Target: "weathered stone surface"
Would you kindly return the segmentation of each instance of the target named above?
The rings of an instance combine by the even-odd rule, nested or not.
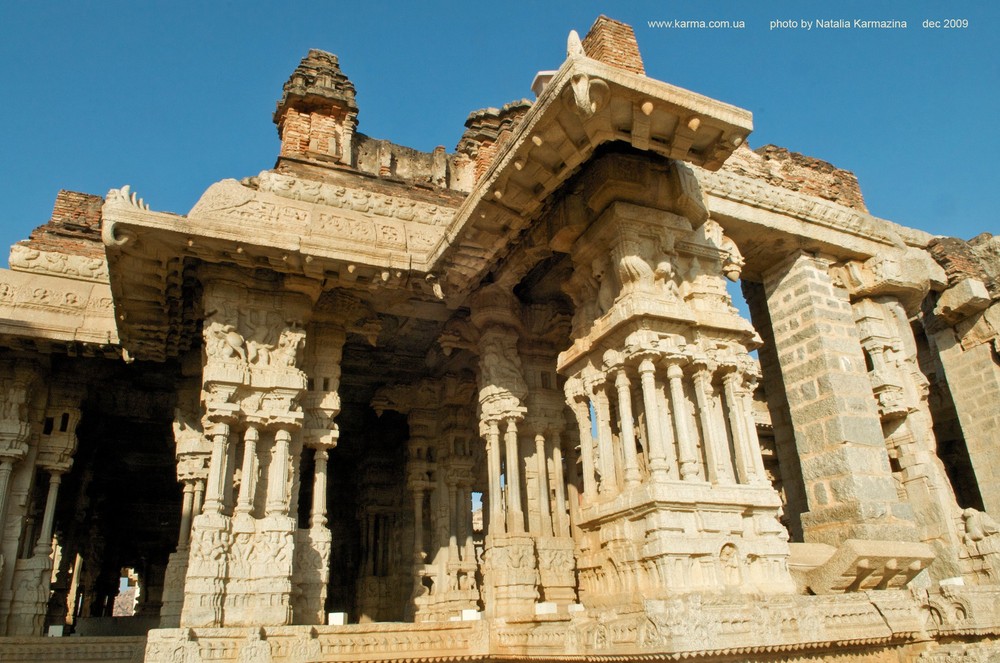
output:
[[[953,324],[985,309],[990,304],[991,299],[984,284],[977,279],[967,278],[957,283],[941,294],[934,309],[934,315],[940,317],[946,324]]]
[[[790,151],[785,148],[773,145],[766,145],[751,151],[746,145],[737,150],[725,167],[726,171],[763,180],[774,186],[827,200],[864,213],[867,211],[857,178],[853,173],[838,168],[827,162]]]
[[[836,550],[830,558],[808,573],[806,581],[810,590],[817,594],[825,594],[876,589],[881,590],[903,587],[934,561],[934,554],[930,547],[923,544],[891,541],[865,541],[848,539]]]
[[[155,212],[126,185],[99,197],[61,191],[51,221],[12,249],[10,271],[0,271],[0,659],[216,662],[748,659],[810,661],[845,658],[872,662],[986,660],[1000,634],[1000,539],[997,453],[1000,431],[1000,309],[996,289],[1000,243],[987,233],[967,243],[938,238],[868,215],[854,175],[779,147],[748,150],[749,112],[647,78],[632,28],[602,16],[583,39],[571,32],[564,65],[537,78],[537,99],[471,113],[455,153],[418,151],[359,134],[355,90],[333,54],[310,50],[286,84],[274,117],[282,142],[277,166],[254,177],[214,183],[186,216]],[[132,621],[110,622],[121,575],[138,598]],[[140,633],[159,620],[146,638],[41,638],[43,631]],[[725,286],[742,279],[754,324],[740,317]]]

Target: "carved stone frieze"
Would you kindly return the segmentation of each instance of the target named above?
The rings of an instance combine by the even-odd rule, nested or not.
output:
[[[41,273],[93,282],[108,283],[109,278],[106,260],[87,256],[81,256],[52,251],[40,250],[21,244],[16,244],[11,247],[9,261],[11,269],[15,271],[31,272],[37,274]]]
[[[454,213],[452,208],[389,196],[346,186],[338,186],[289,177],[274,173],[261,173],[256,190],[233,180],[225,180],[212,186],[191,210],[189,217],[207,224],[215,220],[224,224],[238,223],[252,218],[255,224],[269,223],[273,232],[292,229],[300,235],[302,249],[308,252],[313,245],[324,255],[340,254],[379,266],[396,266],[393,255],[406,252],[425,256],[440,240]]]
[[[998,387],[997,239],[940,240],[868,215],[851,175],[771,147],[749,155],[750,112],[647,78],[631,28],[602,16],[585,39],[571,32],[563,66],[538,76],[537,99],[472,113],[456,155],[423,153],[358,134],[355,92],[335,56],[312,50],[289,80],[275,114],[282,149],[274,170],[212,185],[186,216],[154,211],[128,186],[97,196],[61,195],[51,224],[11,250],[11,270],[0,270],[0,621],[2,660],[127,660],[131,663],[484,662],[612,663],[677,660],[897,663],[991,660],[1000,640],[1000,528],[993,514]],[[111,603],[122,564],[142,587],[139,613],[161,618],[144,640],[87,637]],[[74,638],[37,638],[50,623],[78,629]],[[732,283],[741,283],[754,324],[735,307]],[[116,492],[127,472],[141,484],[126,501]]]
[[[10,336],[29,336],[52,341],[73,342],[103,346],[117,344],[118,336],[115,324],[112,295],[108,286],[99,282],[85,281],[60,275],[22,271],[0,270],[0,308],[3,312],[3,321],[0,325],[0,333]]]
[[[806,220],[829,229],[896,247],[903,246],[903,242],[891,224],[854,210],[822,199],[771,186],[756,180],[724,171],[713,172],[697,169],[696,173],[703,190],[709,198],[710,207],[714,197],[741,203],[749,206],[779,213],[785,216]]]

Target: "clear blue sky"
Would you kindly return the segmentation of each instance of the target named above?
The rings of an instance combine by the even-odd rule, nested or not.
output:
[[[358,91],[361,132],[424,150],[443,145],[453,150],[470,110],[531,96],[529,87],[536,70],[557,68],[564,58],[568,30],[584,33],[600,12],[634,25],[649,75],[753,111],[752,148],[772,142],[856,172],[872,213],[931,232],[968,238],[982,231],[1000,232],[995,200],[1000,184],[996,159],[1000,142],[1000,4],[986,0],[870,2],[684,0],[468,3],[464,2],[183,2],[34,2],[7,0],[0,4],[0,135],[1,251],[48,218],[56,191],[65,188],[100,194],[129,182],[154,209],[185,213],[212,182],[228,177],[242,178],[273,166],[279,142],[270,117],[284,81],[311,46],[335,52]],[[906,19],[906,30],[769,30],[771,20]],[[650,28],[649,20],[744,20],[745,29]],[[968,19],[967,29],[924,29],[923,20]]]

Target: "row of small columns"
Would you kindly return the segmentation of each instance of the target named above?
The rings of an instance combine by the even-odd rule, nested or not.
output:
[[[178,551],[186,550],[189,546],[193,515],[200,513],[204,502],[205,486],[204,479],[196,478],[194,479],[184,479],[183,486],[182,507],[180,529],[177,548]]]
[[[521,478],[517,423],[522,415],[518,413],[496,418],[489,418],[484,421],[489,479],[490,534],[519,534],[525,532],[524,512],[521,502]],[[548,438],[541,432],[534,435],[540,531],[535,533],[542,536],[568,536],[569,525],[564,484],[562,451],[559,431],[548,431]],[[552,478],[548,470],[549,453],[547,447],[551,447]],[[505,477],[506,489],[501,491],[501,474]],[[504,453],[501,454],[501,423],[503,427],[503,439]],[[550,485],[554,487],[554,506],[550,497]],[[501,472],[501,455],[505,457],[504,471]],[[499,498],[505,496],[505,502]]]
[[[55,468],[45,468],[49,474],[48,488],[42,524],[36,543],[32,551],[34,555],[48,556],[52,552],[51,543],[57,497],[62,475],[67,468],[59,467]],[[0,520],[5,512],[10,478],[13,471],[13,460],[5,456],[0,462]]]
[[[212,425],[209,433],[212,443],[212,450],[203,507],[204,512],[222,515],[224,510],[233,469],[230,457],[230,425],[222,423]],[[291,431],[281,427],[274,433],[275,443],[269,468],[265,515],[288,516],[289,502],[286,497],[288,471],[290,460]],[[234,513],[249,515],[252,511],[257,485],[258,466],[257,447],[260,437],[260,427],[252,424],[246,427],[243,438],[244,450],[242,479]],[[315,448],[314,486],[310,517],[310,527],[321,527],[327,524],[326,506],[328,451],[324,448]]]
[[[229,458],[230,426],[226,424],[215,424],[209,434],[212,441],[212,451],[207,482],[204,511],[208,513],[223,514],[233,467]],[[269,470],[266,515],[287,515],[289,506],[285,497],[291,435],[287,429],[280,429],[275,432],[275,445]],[[244,464],[243,477],[235,513],[250,513],[256,488],[257,461],[256,446],[259,439],[259,428],[250,424],[244,434]]]
[[[467,505],[471,504],[471,481],[467,482],[447,480],[449,522],[448,526],[449,536],[448,545],[450,561],[456,561],[469,557],[472,549],[471,530],[466,521]],[[427,461],[411,461],[411,477],[408,483],[414,499],[414,559],[417,564],[423,563],[427,558],[423,536],[423,516],[425,495],[435,489],[434,483],[423,478],[429,465]],[[460,556],[458,542],[460,538],[463,543],[463,551]]]
[[[547,435],[538,432],[534,437],[537,467],[540,531],[536,533],[543,536],[569,536],[569,522],[568,518],[560,432],[556,430],[547,430]],[[548,462],[551,454],[552,476],[548,477]],[[554,505],[550,500],[550,494],[554,496]],[[550,490],[550,480],[554,489]],[[547,447],[552,451],[549,455]]]
[[[471,495],[472,482],[459,480],[447,476],[447,481],[449,500],[449,560],[453,562],[472,560],[474,556],[470,517]],[[458,544],[461,540],[461,548]]]
[[[733,464],[724,432],[717,427],[710,414],[709,394],[714,374],[721,374],[725,407],[734,439],[736,482],[743,484],[766,482],[751,406],[749,390],[742,388],[742,374],[734,364],[713,365],[709,361],[680,356],[665,358],[669,405],[677,449],[677,471],[682,481],[701,481],[695,434],[689,427],[688,405],[684,390],[684,365],[690,362],[698,417],[702,429],[707,481],[713,484],[733,483],[732,470]],[[578,388],[574,389],[572,381],[567,383],[567,399],[577,418],[581,440],[591,440],[590,402],[597,419],[598,459],[594,459],[591,444],[581,443],[584,496],[618,492],[610,425],[611,413],[606,381],[590,383],[591,398]],[[668,480],[672,468],[660,425],[660,409],[656,383],[659,355],[641,357],[637,367],[639,373],[648,440],[650,473],[654,481]],[[613,373],[620,423],[621,442],[623,446],[623,480],[626,488],[636,487],[641,481],[637,457],[631,386],[627,366],[620,364],[607,371]],[[595,470],[599,472],[602,479],[598,490]]]
[[[485,421],[488,470],[489,476],[490,534],[524,534],[524,518],[520,491],[521,479],[520,475],[517,421],[522,417],[519,413],[505,416],[501,418],[490,418]],[[501,422],[504,426],[505,467],[506,491],[501,491],[501,471],[500,426]],[[500,499],[500,495],[505,495],[506,504]]]

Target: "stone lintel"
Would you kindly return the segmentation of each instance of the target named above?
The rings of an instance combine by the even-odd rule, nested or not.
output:
[[[952,325],[985,309],[989,306],[992,300],[983,282],[974,278],[966,278],[944,291],[939,298],[933,312],[935,316],[948,325]]]
[[[101,348],[117,345],[119,341],[114,315],[111,288],[105,284],[45,274],[6,270],[0,270],[0,337],[10,338],[13,344],[20,338],[37,345],[40,340],[49,344],[94,346]]]

